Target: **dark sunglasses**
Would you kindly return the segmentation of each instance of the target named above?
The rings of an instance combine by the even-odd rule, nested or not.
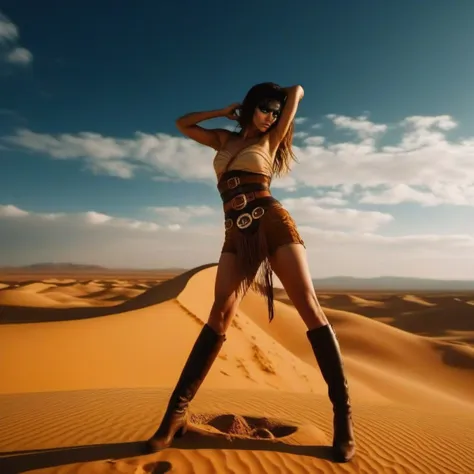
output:
[[[262,103],[257,106],[260,111],[265,114],[272,113],[273,118],[277,119],[280,115],[281,112],[280,108],[278,108],[267,103]]]

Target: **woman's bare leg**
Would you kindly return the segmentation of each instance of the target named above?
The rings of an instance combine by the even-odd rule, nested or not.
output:
[[[239,287],[243,279],[238,268],[236,255],[231,253],[222,253],[218,265],[215,283],[214,296],[214,302],[212,306],[207,324],[218,334],[225,334],[235,314],[244,294],[238,292]]]
[[[218,266],[215,287],[215,300],[208,321],[203,327],[193,347],[169,401],[168,406],[159,428],[148,441],[149,450],[155,452],[170,447],[174,437],[182,435],[187,430],[188,407],[211,368],[226,338],[225,334],[237,309],[242,296],[238,291],[241,280],[237,267],[236,256],[230,253],[222,253]]]
[[[272,268],[282,283],[287,294],[309,330],[328,324],[327,319],[318,301],[314,288],[307,261],[305,248],[299,244],[289,244],[278,248],[271,260]]]
[[[308,328],[307,335],[324,379],[328,387],[328,394],[333,406],[334,416],[333,454],[337,461],[347,462],[355,455],[355,443],[352,422],[352,410],[350,402],[348,385],[344,372],[344,367],[339,345],[334,331],[327,319],[317,299],[310,274],[306,257],[306,252],[303,246],[299,244],[290,244],[278,248],[271,262],[273,269],[281,281],[289,297]]]

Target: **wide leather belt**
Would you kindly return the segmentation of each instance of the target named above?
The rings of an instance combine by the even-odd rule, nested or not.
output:
[[[221,193],[225,191],[234,189],[242,185],[256,183],[268,184],[268,178],[262,175],[247,175],[245,176],[237,176],[231,177],[227,179],[224,179],[219,183],[218,188]]]
[[[239,194],[237,195],[229,201],[224,204],[224,212],[226,213],[232,210],[236,210],[237,211],[242,210],[246,207],[248,203],[260,198],[270,197],[271,193],[268,191],[253,191],[247,193]]]
[[[263,216],[265,212],[265,208],[261,206],[257,206],[252,211],[241,213],[238,217],[234,219],[230,218],[225,219],[225,231],[229,230],[234,226],[234,220],[237,227],[242,230],[247,228],[251,226],[253,221],[257,221]]]
[[[265,191],[269,191],[268,185],[261,183],[248,183],[244,185],[240,185],[236,188],[222,192],[220,196],[221,196],[222,202],[226,203],[231,201],[235,196],[242,194],[247,194],[252,192]]]

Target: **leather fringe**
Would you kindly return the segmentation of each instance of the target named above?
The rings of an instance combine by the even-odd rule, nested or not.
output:
[[[265,298],[267,305],[270,323],[273,320],[274,314],[273,272],[270,264],[268,247],[264,229],[254,221],[256,228],[252,225],[250,228],[242,230],[238,229],[234,229],[233,236],[237,253],[237,257],[243,277],[239,290],[244,293],[250,288]]]

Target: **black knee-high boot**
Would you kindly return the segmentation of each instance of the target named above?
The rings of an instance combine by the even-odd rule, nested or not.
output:
[[[163,418],[160,426],[153,436],[147,442],[147,447],[149,451],[155,452],[166,448],[170,446],[175,436],[181,436],[186,432],[187,424],[188,406],[208,373],[218,354],[226,338],[225,335],[218,335],[209,325],[205,324],[202,329],[196,341],[184,367],[176,386],[170,398],[167,409]]]
[[[355,455],[355,443],[352,422],[352,412],[347,381],[344,372],[344,368],[339,345],[334,331],[330,324],[326,325],[306,332],[324,379],[328,387],[328,394],[333,407],[334,418],[333,423],[334,434],[333,437],[333,451],[336,461],[347,462]]]

